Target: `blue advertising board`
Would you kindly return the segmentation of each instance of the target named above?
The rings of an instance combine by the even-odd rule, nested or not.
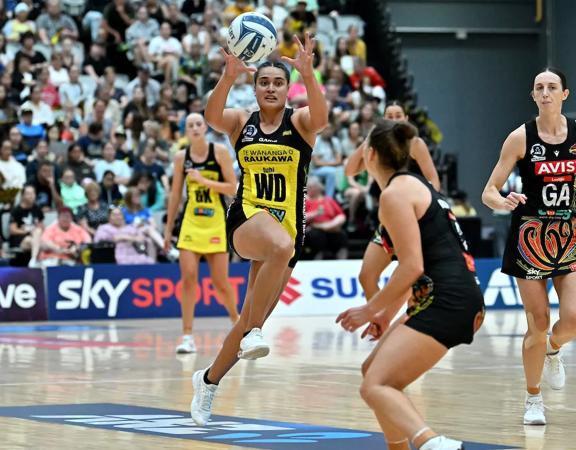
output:
[[[47,294],[50,320],[72,320],[95,319],[180,317],[181,311],[182,286],[179,267],[173,264],[134,266],[104,265],[47,268]],[[217,296],[209,274],[208,265],[200,264],[195,315],[200,316],[212,316],[227,315]],[[246,290],[249,266],[245,264],[231,264],[228,281],[232,287],[238,302],[242,302]]]
[[[37,269],[15,268],[0,268],[0,321],[65,320],[132,318],[179,317],[181,313],[182,284],[178,264],[160,264],[135,266],[123,265],[104,265],[65,267],[53,267],[46,270],[46,291],[44,287],[42,271]],[[357,277],[360,269],[361,261],[315,261],[299,263],[275,313],[281,315],[334,314],[349,306],[342,303],[354,300],[365,302]],[[515,279],[501,272],[501,260],[495,259],[476,259],[477,274],[488,309],[518,309],[523,307]],[[218,298],[210,276],[207,264],[200,263],[196,305],[196,316],[225,316],[226,311]],[[245,295],[249,270],[249,263],[232,263],[228,279],[240,307]],[[551,306],[558,306],[558,297],[549,282],[549,297]],[[387,281],[389,274],[385,271],[381,281]]]

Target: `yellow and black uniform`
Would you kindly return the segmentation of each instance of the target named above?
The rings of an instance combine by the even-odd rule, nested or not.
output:
[[[254,112],[244,126],[235,146],[241,174],[237,195],[229,209],[227,220],[227,234],[230,243],[233,247],[233,233],[237,228],[254,215],[265,210],[285,228],[294,241],[294,254],[288,265],[294,267],[300,255],[304,239],[305,221],[304,203],[308,170],[311,159],[312,149],[295,128],[291,120],[293,109],[286,107],[281,124],[275,132],[266,135],[261,129],[259,111]]]
[[[185,150],[184,173],[187,189],[187,199],[181,223],[181,228],[178,239],[177,248],[201,254],[220,253],[227,253],[227,245],[225,219],[226,204],[223,195],[193,180],[185,174],[188,169],[197,169],[204,178],[215,181],[223,181],[222,170],[215,157],[214,143],[210,143],[207,159],[200,163],[194,162],[191,158],[189,149]]]

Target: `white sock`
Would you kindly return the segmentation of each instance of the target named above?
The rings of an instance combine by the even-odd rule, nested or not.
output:
[[[432,438],[427,441],[421,446],[419,450],[434,450],[439,444],[440,446],[443,436],[438,435],[433,438]]]
[[[531,394],[527,392],[526,395],[527,400],[529,398],[542,398],[542,394],[541,392],[537,394]]]

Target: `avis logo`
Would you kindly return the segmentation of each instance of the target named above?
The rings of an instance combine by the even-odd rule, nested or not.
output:
[[[280,296],[280,301],[288,305],[290,305],[294,302],[298,300],[303,295],[299,291],[294,288],[294,286],[298,286],[302,283],[300,281],[290,276],[286,287]]]

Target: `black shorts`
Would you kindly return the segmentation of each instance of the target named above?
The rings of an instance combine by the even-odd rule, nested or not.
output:
[[[485,312],[483,297],[480,289],[477,285],[455,287],[454,292],[449,295],[434,291],[434,287],[431,278],[423,276],[413,285],[413,296],[411,300],[412,305],[408,309],[407,313],[410,317],[405,324],[415,330],[430,336],[449,349],[460,344],[472,344],[474,334],[482,324]]]
[[[233,235],[236,230],[249,219],[246,214],[240,202],[234,201],[230,206],[227,213],[226,222],[226,233],[229,246],[239,257],[244,257],[238,253],[234,247]],[[298,232],[296,238],[294,241],[294,253],[287,267],[294,268],[301,255],[303,247],[303,234]]]

